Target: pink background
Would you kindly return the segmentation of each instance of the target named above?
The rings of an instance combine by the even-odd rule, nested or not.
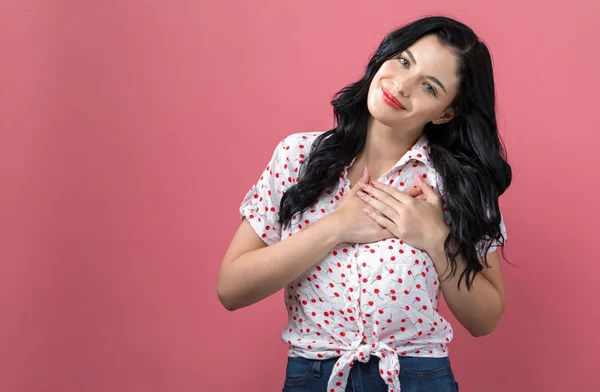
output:
[[[516,267],[505,264],[508,308],[495,334],[473,339],[455,321],[456,337],[451,347],[454,369],[462,391],[600,391],[598,367],[600,353],[598,230],[599,66],[599,3],[594,0],[573,0],[552,6],[546,1],[495,2],[431,0],[425,9],[416,2],[282,1],[64,1],[7,0],[0,3],[0,250],[0,392],[279,391],[283,383],[286,347],[278,338],[286,318],[281,293],[255,305],[230,314],[220,306],[215,291],[218,266],[238,223],[237,208],[247,190],[259,176],[278,141],[290,133],[329,129],[334,124],[329,100],[337,90],[358,78],[385,32],[427,12],[441,12],[467,22],[490,44],[495,62],[500,124],[514,172],[514,183],[500,200],[510,237],[505,254]]]

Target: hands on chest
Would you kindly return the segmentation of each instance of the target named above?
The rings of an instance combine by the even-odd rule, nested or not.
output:
[[[371,182],[366,169],[362,178],[354,185],[338,207],[331,215],[338,222],[340,242],[359,243],[366,243],[375,242],[388,238],[397,237],[413,247],[427,251],[428,248],[435,246],[446,237],[448,229],[443,217],[442,200],[419,175],[414,175],[417,187],[406,191],[401,191],[393,187],[375,181]]]

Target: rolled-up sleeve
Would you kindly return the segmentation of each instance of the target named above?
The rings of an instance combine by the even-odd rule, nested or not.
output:
[[[274,152],[271,159],[259,179],[248,191],[241,204],[239,209],[240,219],[245,218],[259,237],[264,241],[266,245],[271,245],[281,240],[281,227],[279,223],[279,207],[283,191],[283,187],[278,179],[284,175],[282,171],[285,159],[282,153],[283,141],[277,147]]]
[[[498,239],[492,239],[488,238],[481,240],[477,243],[477,250],[480,257],[482,257],[486,254],[485,249],[488,243],[491,243],[490,247],[487,251],[487,255],[488,254],[496,250],[499,246],[503,246],[507,239],[507,232],[502,213],[500,213],[501,218],[500,227],[500,232],[503,236]]]

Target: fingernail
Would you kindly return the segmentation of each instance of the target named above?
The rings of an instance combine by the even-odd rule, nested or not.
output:
[[[366,173],[367,169],[366,166],[363,170],[362,175],[364,176]]]

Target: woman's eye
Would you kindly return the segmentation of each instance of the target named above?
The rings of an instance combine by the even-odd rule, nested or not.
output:
[[[399,59],[402,65],[405,65],[403,66],[408,67],[410,64],[405,58],[401,57]]]
[[[434,96],[438,95],[434,87],[429,84],[425,84],[424,86],[428,93]]]

